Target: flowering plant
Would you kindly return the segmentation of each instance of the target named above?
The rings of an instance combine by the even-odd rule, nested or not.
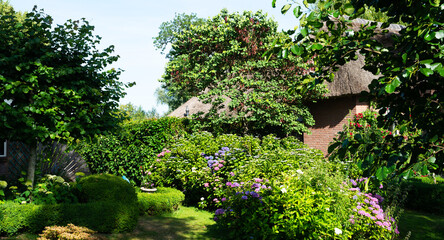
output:
[[[355,114],[343,128],[343,129],[333,141],[330,145],[328,149],[330,161],[346,162],[345,169],[350,177],[355,178],[359,176],[376,176],[376,180],[380,181],[397,176],[393,173],[399,173],[407,169],[412,169],[412,165],[406,164],[412,153],[406,146],[410,144],[414,144],[416,138],[420,135],[420,131],[408,131],[408,126],[398,126],[394,125],[388,126],[384,126],[378,125],[378,120],[379,114],[371,110],[367,110],[362,113]],[[425,176],[428,172],[427,168],[420,168],[419,171],[423,171]],[[403,173],[412,176],[414,172],[408,171]]]

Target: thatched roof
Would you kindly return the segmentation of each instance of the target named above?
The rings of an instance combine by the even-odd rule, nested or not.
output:
[[[340,66],[334,77],[334,81],[326,83],[327,88],[329,92],[326,97],[337,97],[351,95],[357,95],[364,91],[369,91],[368,86],[374,78],[378,78],[371,73],[361,68],[364,66],[364,57],[358,54],[358,59],[349,62],[342,66]]]
[[[196,97],[193,97],[180,106],[168,115],[168,116],[173,117],[186,117],[185,115],[187,111],[187,107],[188,109],[188,116],[190,116],[193,114],[197,114],[201,112],[204,113],[208,113],[210,109],[213,106],[210,104],[206,104],[201,101]],[[229,112],[228,107],[228,103],[232,100],[226,97],[226,101],[224,103],[224,107],[218,110],[218,112]]]
[[[334,81],[330,83],[326,83],[326,85],[329,90],[327,97],[339,97],[344,96],[357,95],[364,91],[369,91],[368,86],[372,80],[378,77],[367,71],[362,69],[364,65],[364,57],[358,54],[358,59],[347,63],[339,68],[335,74]],[[196,114],[200,112],[207,113],[211,107],[211,104],[204,104],[196,97],[192,97],[192,98],[168,115],[168,116],[183,117],[188,106],[189,115]],[[387,28],[388,33],[376,36],[376,39],[385,45],[390,45],[391,34],[396,34],[404,27],[400,25],[392,24]],[[358,32],[362,25],[369,23],[369,20],[359,19],[353,19],[350,29]],[[229,98],[225,103],[225,107],[218,112],[225,111],[229,111],[227,106],[230,100]],[[378,29],[383,24],[378,23]]]

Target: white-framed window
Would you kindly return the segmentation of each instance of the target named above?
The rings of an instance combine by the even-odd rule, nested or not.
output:
[[[7,155],[7,141],[5,140],[0,140],[0,157],[6,157]]]

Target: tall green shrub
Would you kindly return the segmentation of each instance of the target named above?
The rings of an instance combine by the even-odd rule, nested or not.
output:
[[[124,124],[121,131],[98,136],[90,142],[80,142],[77,146],[77,150],[81,156],[85,159],[89,166],[92,173],[108,173],[118,175],[124,175],[134,183],[139,184],[142,180],[142,173],[139,167],[146,163],[154,161],[157,153],[161,152],[162,149],[174,142],[180,137],[186,135],[185,126],[182,119],[165,117],[158,119],[151,119],[139,122],[129,122]]]

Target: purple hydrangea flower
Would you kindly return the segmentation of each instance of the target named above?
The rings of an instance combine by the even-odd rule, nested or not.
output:
[[[247,200],[249,198],[245,195],[244,195],[241,197],[243,200]]]
[[[221,215],[225,213],[225,210],[223,209],[218,209],[215,211],[215,215]]]

